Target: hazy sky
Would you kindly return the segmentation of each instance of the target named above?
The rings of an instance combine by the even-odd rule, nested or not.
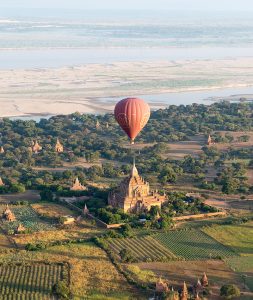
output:
[[[163,9],[178,9],[211,10],[246,11],[253,11],[253,0],[0,0],[0,15],[1,13],[1,9],[9,9],[22,8],[25,10],[31,8],[51,8],[53,9],[58,8],[81,9]]]

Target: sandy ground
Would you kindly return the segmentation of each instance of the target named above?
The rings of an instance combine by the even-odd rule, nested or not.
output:
[[[68,114],[77,111],[84,113],[104,113],[112,110],[116,101],[122,97],[134,95],[205,90],[221,88],[233,88],[253,86],[253,58],[228,60],[206,60],[159,62],[123,62],[111,64],[92,64],[76,67],[70,67],[54,69],[8,70],[0,70],[0,117],[32,115]],[[163,103],[152,103],[152,108],[157,108],[167,106]],[[115,100],[107,101],[98,100],[107,97],[115,97]]]

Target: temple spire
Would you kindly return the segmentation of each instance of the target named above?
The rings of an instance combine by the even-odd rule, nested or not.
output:
[[[138,171],[135,164],[135,156],[133,159],[133,165],[131,173],[131,177],[135,177],[139,175],[138,172]]]

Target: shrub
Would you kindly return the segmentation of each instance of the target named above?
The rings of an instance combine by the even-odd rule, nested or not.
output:
[[[65,282],[64,281],[60,281],[54,285],[52,289],[52,293],[56,295],[59,299],[71,299],[71,293],[69,288]]]
[[[229,285],[223,285],[220,290],[220,296],[224,297],[226,299],[233,299],[235,297],[239,297],[240,295],[240,291],[238,287],[237,286],[228,284]]]
[[[134,259],[132,254],[130,250],[125,248],[123,249],[119,252],[119,254],[121,258],[122,262],[132,262]]]

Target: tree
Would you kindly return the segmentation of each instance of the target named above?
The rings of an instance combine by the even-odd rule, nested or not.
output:
[[[53,201],[54,199],[54,195],[52,191],[50,190],[45,190],[40,192],[40,196],[42,201]]]
[[[220,290],[220,296],[224,297],[226,299],[233,299],[235,297],[239,297],[240,295],[240,291],[238,287],[237,286],[228,284],[229,285],[223,285]]]
[[[12,191],[10,192],[17,193],[24,193],[25,191],[26,190],[24,185],[22,184],[13,184],[10,189]]]

